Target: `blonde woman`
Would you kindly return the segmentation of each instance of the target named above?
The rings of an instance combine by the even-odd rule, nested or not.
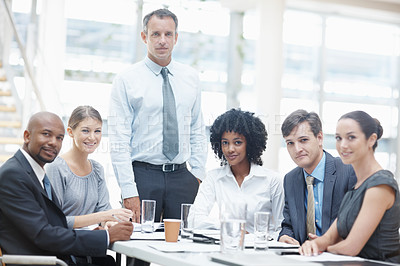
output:
[[[89,154],[93,153],[99,145],[102,137],[102,119],[98,111],[90,106],[78,106],[72,113],[68,122],[67,134],[72,138],[72,148],[68,151],[55,159],[55,161],[47,166],[46,171],[57,194],[60,201],[61,207],[67,217],[67,223],[70,228],[79,228],[108,221],[116,221],[115,216],[122,220],[129,220],[133,213],[127,209],[112,209],[109,200],[109,196],[104,175],[104,170],[100,163],[94,160],[88,158]]]

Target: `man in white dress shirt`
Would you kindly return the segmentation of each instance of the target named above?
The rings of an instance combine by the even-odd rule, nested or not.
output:
[[[147,57],[116,76],[111,94],[110,113],[108,126],[111,145],[111,158],[115,174],[121,189],[124,206],[132,210],[136,222],[140,222],[140,199],[147,199],[156,200],[156,214],[155,221],[160,221],[161,217],[166,218],[180,218],[180,203],[192,203],[197,193],[199,183],[205,176],[205,164],[207,152],[205,130],[201,110],[201,93],[197,71],[192,68],[172,60],[171,55],[178,38],[177,27],[178,23],[176,16],[167,9],[159,9],[145,16],[143,20],[143,31],[140,36],[147,47]],[[163,151],[163,103],[163,94],[165,79],[165,74],[175,99],[176,118],[179,142],[166,144],[171,146],[178,147],[177,154],[172,157],[168,158]],[[190,172],[186,167],[188,162],[190,166]]]

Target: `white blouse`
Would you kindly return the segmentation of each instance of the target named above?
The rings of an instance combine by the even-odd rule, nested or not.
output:
[[[270,226],[270,235],[276,239],[281,227],[281,223],[283,219],[284,196],[282,180],[276,172],[255,164],[251,164],[250,173],[245,178],[241,186],[239,186],[228,164],[220,168],[209,171],[205,179],[200,186],[199,190],[191,210],[191,215],[194,219],[194,228],[201,229],[220,228],[220,222],[218,218],[211,218],[209,215],[215,203],[220,206],[222,202],[228,203],[231,202],[243,201],[247,203],[246,231],[253,233],[254,229],[254,213],[258,211],[267,211],[271,213]]]

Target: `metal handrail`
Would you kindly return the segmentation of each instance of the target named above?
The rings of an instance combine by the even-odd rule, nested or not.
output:
[[[32,84],[33,89],[36,95],[36,97],[39,103],[41,110],[45,110],[45,106],[43,101],[39,90],[32,70],[33,69],[27,57],[25,48],[23,44],[22,43],[15,25],[15,21],[14,20],[13,15],[8,5],[6,0],[3,0],[2,2],[6,11],[9,20],[14,33],[14,36],[19,48],[22,57],[24,61],[24,66]]]
[[[10,264],[14,264],[35,265],[54,265],[69,266],[65,262],[59,259],[55,256],[50,256],[28,255],[2,255],[4,256],[0,256],[0,263]]]
[[[16,88],[14,82],[11,82],[14,78],[13,72],[8,62],[3,62],[3,68],[5,71],[7,79],[10,85],[10,90],[11,88],[12,95],[18,95],[17,89]],[[14,97],[16,107],[19,117],[22,117],[22,102],[20,98],[18,97]]]

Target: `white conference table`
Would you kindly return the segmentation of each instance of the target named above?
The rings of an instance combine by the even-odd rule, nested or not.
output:
[[[184,265],[192,266],[209,265],[222,265],[210,261],[207,256],[210,253],[206,252],[163,252],[149,246],[149,245],[154,244],[159,244],[161,241],[149,240],[132,240],[128,241],[118,241],[114,243],[111,249],[116,252],[130,257],[154,263],[161,265],[169,266]]]
[[[255,251],[252,249],[246,249],[242,252],[234,254],[221,254],[219,251],[219,245],[188,242],[184,243],[180,242],[176,243],[176,247],[185,244],[182,250],[173,248],[169,249],[169,245],[174,246],[174,243],[165,243],[164,241],[146,240],[131,240],[129,241],[118,241],[114,243],[111,249],[117,253],[126,255],[126,256],[143,260],[161,265],[170,266],[184,265],[187,266],[220,266],[225,264],[230,265],[262,265],[262,262],[268,262],[269,265],[304,265],[317,266],[322,264],[311,262],[304,262],[293,260],[285,256],[278,255],[271,249],[266,252]],[[212,260],[224,260],[226,263],[220,263]],[[185,249],[190,251],[183,251]],[[171,250],[166,252],[165,250]]]
[[[221,254],[219,245],[215,244],[195,243],[190,240],[180,240],[176,243],[168,243],[164,241],[163,232],[158,232],[148,235],[141,235],[137,232],[133,237],[134,240],[124,241],[117,241],[109,249],[117,253],[117,264],[120,263],[121,254],[129,257],[134,258],[164,266],[215,266],[219,265],[244,266],[279,265],[314,266],[322,265],[327,266],[349,265],[358,266],[387,265],[396,265],[388,263],[376,261],[366,260],[356,257],[343,256],[327,253],[314,257],[308,257],[297,255],[279,255],[279,252],[297,251],[297,247],[292,246],[274,241],[270,241],[270,247],[268,251],[255,251],[251,248],[246,248],[244,251],[233,254]],[[251,244],[251,240],[247,242],[245,237],[245,245]]]
[[[116,241],[110,249],[118,254],[120,260],[120,254],[130,257],[166,266],[178,266],[176,265],[195,266],[238,265],[265,265],[266,261],[270,265],[304,265],[317,266],[323,264],[305,261],[299,261],[293,260],[287,256],[277,255],[275,251],[279,250],[271,247],[269,251],[255,251],[251,248],[246,248],[244,251],[233,254],[221,254],[219,245],[213,244],[195,243],[190,240],[179,240],[178,243],[168,243],[164,241],[162,236],[163,232],[158,232],[153,235],[159,234],[161,236],[148,239],[145,238],[150,235],[144,235],[145,239],[136,239],[142,235],[138,234],[132,238],[135,240],[123,241]],[[287,251],[294,250],[287,247],[284,249],[278,249],[282,251]],[[281,244],[274,242],[279,246]],[[298,248],[293,247],[295,251]]]

